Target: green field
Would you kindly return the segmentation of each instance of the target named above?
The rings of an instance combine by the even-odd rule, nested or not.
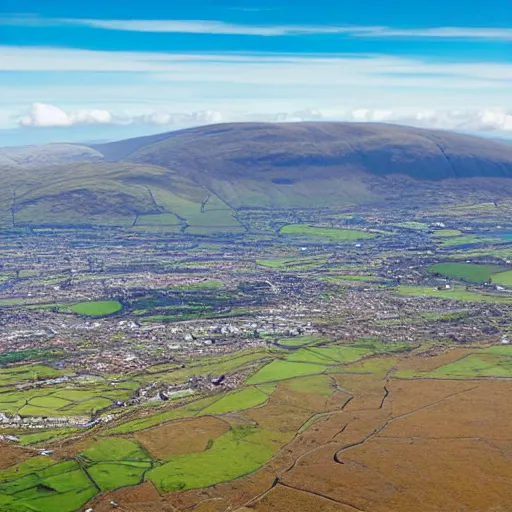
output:
[[[445,237],[442,241],[442,247],[455,247],[460,245],[473,244],[498,244],[503,242],[503,240],[492,238],[484,237],[480,235],[465,235],[461,236]]]
[[[434,236],[442,238],[456,237],[462,235],[462,232],[458,230],[454,229],[442,229],[434,232]]]
[[[260,383],[278,381],[300,376],[322,373],[327,368],[324,365],[307,363],[275,360],[261,369],[255,374],[248,379],[247,383],[251,385]]]
[[[476,282],[481,283],[486,282],[495,274],[502,271],[504,268],[497,265],[485,265],[466,263],[440,263],[428,267],[428,270],[433,273],[452,278],[462,279],[471,282]]]
[[[421,222],[411,221],[408,222],[397,223],[393,225],[395,226],[410,229],[425,231],[428,230],[429,225]]]
[[[492,279],[494,283],[506,286],[512,286],[512,271],[505,271],[507,272],[503,272],[493,275]]]
[[[427,287],[402,285],[397,288],[399,294],[408,296],[429,297],[441,298],[451,300],[456,300],[470,302],[497,303],[512,303],[512,297],[506,297],[495,295],[479,293],[465,290],[463,287],[453,287],[450,289],[444,289],[438,290],[437,288]]]
[[[73,305],[70,309],[75,313],[84,316],[91,316],[96,317],[107,316],[118,312],[122,310],[122,304],[118,301],[92,301],[90,302],[84,302]]]
[[[315,336],[298,336],[296,337],[279,339],[278,344],[280,345],[290,347],[302,347],[300,346],[315,344],[328,341],[328,338],[321,337]]]
[[[349,346],[342,346],[330,345],[332,346],[317,348],[303,348],[287,356],[286,357],[286,361],[322,364],[330,365],[341,364],[352,362],[362,358],[367,354],[371,352],[369,349]]]
[[[218,395],[213,397],[209,397],[194,401],[188,404],[178,408],[156,413],[147,417],[127,422],[106,431],[106,434],[125,434],[147,429],[171,421],[188,418],[199,415],[207,407],[219,399]]]
[[[285,384],[288,389],[302,393],[310,393],[325,397],[328,397],[332,395],[335,389],[333,382],[329,376],[321,374],[321,375],[308,376],[289,380]]]
[[[41,443],[48,441],[52,441],[57,439],[61,439],[65,438],[74,434],[81,433],[83,430],[72,428],[63,428],[61,429],[57,429],[34,433],[17,436],[20,438],[20,445],[25,446],[33,445]]]
[[[214,441],[212,447],[205,452],[175,456],[170,458],[166,463],[149,471],[146,475],[146,479],[152,481],[160,492],[167,492],[205,487],[235,479],[256,470],[268,461],[282,444],[291,438],[290,434],[268,431],[249,425],[237,426]]]
[[[248,409],[261,405],[268,400],[268,395],[256,388],[252,387],[248,387],[240,390],[232,392],[222,397],[222,398],[203,410],[201,414],[212,415],[219,414],[223,414],[228,412],[237,411]]]
[[[508,356],[504,356],[497,354],[490,353],[486,354],[472,354],[459,360],[443,366],[425,375],[432,378],[462,378],[489,377],[512,377],[512,358]]]
[[[41,365],[24,365],[26,366],[21,366],[3,369],[0,369],[0,384],[4,385],[12,383],[17,383],[30,380],[43,379],[52,379],[64,375],[65,372]]]
[[[397,361],[397,357],[386,356],[388,357],[374,357],[359,361],[356,362],[345,367],[344,370],[348,373],[375,374],[373,375],[384,375],[393,368]]]
[[[47,457],[35,457],[6,470],[0,471],[0,510],[7,512],[15,511],[28,512],[72,512],[79,509],[97,493],[97,489],[75,461],[68,461],[57,463]]]
[[[140,386],[139,382],[129,381],[118,381],[115,387],[99,378],[93,382],[76,386],[58,384],[41,387],[36,387],[19,390],[12,388],[3,388],[0,392],[0,410],[5,413],[39,417],[68,417],[77,416],[90,417],[93,413],[112,406],[114,401],[125,401],[131,397],[134,390]],[[14,368],[0,372],[0,385],[4,386],[16,383],[17,378],[19,382],[34,381],[41,378],[52,378],[61,376],[63,372],[38,365]]]
[[[349,229],[327,228],[309,226],[307,225],[298,224],[294,225],[288,225],[281,228],[280,233],[282,235],[296,235],[320,237],[327,238],[333,241],[338,241],[342,242],[347,241],[353,241],[373,238],[376,236],[365,231]]]
[[[151,467],[151,463],[147,462],[132,463],[108,462],[102,462],[91,465],[88,469],[88,472],[102,491],[106,491],[128,486],[136,485],[143,482],[144,475]]]

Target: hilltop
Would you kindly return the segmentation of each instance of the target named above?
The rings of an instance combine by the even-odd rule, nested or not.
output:
[[[0,150],[0,175],[3,185],[0,195],[0,225],[14,225],[67,225],[86,224],[141,226],[141,222],[183,230],[195,225],[199,231],[212,226],[235,232],[243,229],[235,213],[241,209],[286,209],[334,207],[372,202],[382,206],[422,201],[439,201],[439,196],[463,199],[469,194],[480,194],[483,200],[499,200],[502,194],[510,193],[512,182],[512,145],[466,135],[386,124],[336,123],[241,123],[214,125],[97,145],[51,145]]]

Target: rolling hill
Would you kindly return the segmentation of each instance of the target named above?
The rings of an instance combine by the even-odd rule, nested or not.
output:
[[[52,145],[0,150],[0,178],[3,184],[0,194],[0,225],[47,225],[119,225],[137,228],[178,230],[196,233],[216,231],[239,232],[244,230],[237,218],[237,210],[256,208],[274,209],[338,207],[356,203],[397,204],[419,201],[453,200],[471,193],[481,194],[486,200],[512,193],[512,145],[466,135],[385,124],[331,123],[245,123],[215,125],[97,145]]]

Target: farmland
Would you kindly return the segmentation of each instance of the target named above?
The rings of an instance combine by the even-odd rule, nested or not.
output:
[[[304,225],[290,225],[284,227],[280,230],[280,234],[285,235],[298,235],[328,238],[335,241],[350,241],[368,239],[372,238],[376,235],[360,230],[327,228],[321,228]]]
[[[456,278],[471,282],[486,282],[496,274],[503,272],[503,267],[492,265],[485,265],[461,263],[446,263],[433,265],[429,269],[431,272],[451,278]]]
[[[438,346],[435,356],[425,360],[420,356],[433,348],[428,345],[405,351],[405,346],[383,344],[376,340],[363,340],[349,347],[330,342],[317,349],[296,348],[283,360],[277,353],[274,360],[255,372],[240,389],[177,405],[162,405],[148,418],[124,423],[121,415],[115,429],[96,428],[91,431],[61,432],[75,437],[68,442],[42,435],[26,439],[25,444],[44,442],[48,448],[55,447],[55,456],[33,457],[1,471],[0,498],[4,507],[14,510],[50,510],[58,503],[62,510],[72,512],[92,499],[92,507],[102,510],[112,498],[122,505],[130,496],[129,488],[153,485],[160,492],[152,497],[153,508],[169,503],[178,509],[198,505],[206,493],[209,499],[234,501],[240,506],[252,499],[257,509],[271,502],[279,503],[285,490],[306,489],[305,503],[315,503],[317,492],[327,495],[331,501],[359,506],[374,503],[364,484],[345,487],[343,500],[337,487],[325,488],[326,481],[338,481],[343,473],[354,483],[367,482],[365,474],[358,471],[350,473],[344,468],[363,461],[372,475],[394,463],[381,457],[382,450],[393,450],[393,459],[409,461],[412,454],[418,454],[412,467],[427,471],[435,467],[436,461],[423,455],[436,446],[448,446],[445,441],[452,434],[438,430],[444,416],[456,408],[460,423],[465,436],[493,439],[507,434],[507,422],[472,422],[469,415],[474,401],[491,410],[494,402],[507,400],[506,385],[493,379],[512,376],[509,362],[512,349],[506,346],[471,346],[461,350]],[[488,456],[488,464],[505,464],[495,452],[486,452],[483,444],[463,438],[452,447],[457,451],[465,442],[483,460]],[[464,503],[471,504],[478,499],[481,474],[469,475],[472,491],[466,493]],[[294,362],[304,350],[313,350],[314,360],[321,354],[331,362],[323,366],[310,362]],[[436,489],[434,501],[448,499],[449,488],[434,479],[426,483],[428,489]],[[394,439],[421,435],[426,439],[414,449],[405,450]],[[415,503],[416,495],[412,492],[400,495],[398,511],[406,511]],[[445,479],[453,478],[464,459],[452,455],[452,467],[446,468]],[[342,465],[329,463],[329,469],[305,473],[303,460],[316,467],[333,459]],[[388,476],[396,481],[403,477],[396,466]],[[377,432],[369,442],[355,448],[372,430]],[[372,485],[376,490],[387,484],[378,478]],[[413,478],[408,481],[413,488],[421,483]],[[313,374],[304,375],[305,366],[312,367]]]
[[[80,315],[87,316],[104,316],[116,313],[122,309],[122,305],[117,301],[95,301],[93,302],[89,302],[76,304],[71,306],[71,310],[76,313]]]
[[[5,229],[0,257],[0,437],[0,508],[10,512],[111,511],[115,502],[120,510],[284,511],[290,502],[298,510],[409,512],[426,503],[431,510],[442,510],[440,503],[477,512],[484,498],[498,510],[508,507],[508,419],[512,296],[510,241],[496,234],[510,230],[507,204],[490,207],[477,193],[459,204],[449,183],[442,204],[424,205],[416,195],[405,208],[390,199],[386,207],[341,205],[316,209],[300,206],[314,200],[305,193],[292,208],[237,208],[235,192],[216,182],[218,194],[230,194],[229,204],[175,174],[151,166],[150,191],[138,185],[139,164],[129,164],[123,172],[134,178],[119,189],[136,197],[140,214],[118,208],[118,215],[98,214],[95,226],[64,225],[43,197],[16,210],[14,215],[27,220],[35,204],[51,225]],[[294,200],[290,189],[306,191],[305,184],[280,184],[283,194],[269,199],[263,192],[265,185],[243,185],[257,202]],[[115,168],[104,163],[105,181],[94,186],[100,197],[111,199],[117,178]],[[490,481],[495,467],[506,477]],[[467,469],[470,456],[480,467]],[[83,167],[76,179],[93,172]],[[466,480],[455,477],[465,470]],[[167,191],[167,178],[175,189]]]

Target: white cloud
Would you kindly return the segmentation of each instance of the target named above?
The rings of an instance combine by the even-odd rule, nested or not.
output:
[[[359,87],[378,86],[456,88],[473,89],[509,87],[512,76],[512,63],[480,62],[468,63],[424,61],[418,58],[408,58],[385,55],[300,56],[284,55],[273,56],[255,55],[176,54],[140,52],[116,52],[49,48],[0,46],[0,71],[96,71],[150,73],[153,78],[181,83],[194,81],[198,83],[215,82],[252,84],[327,85],[351,85]]]
[[[343,110],[328,110],[308,109],[292,112],[272,112],[268,111],[254,112],[248,111],[244,112],[208,110],[189,112],[171,112],[164,110],[155,110],[140,114],[130,114],[126,112],[115,113],[99,109],[82,110],[67,112],[54,105],[35,103],[27,114],[17,119],[21,127],[66,127],[89,124],[138,124],[165,127],[181,127],[194,126],[224,122],[249,122],[253,121],[272,122],[321,121],[380,122],[386,122],[438,129],[478,132],[512,132],[512,111],[497,109],[466,110],[466,109],[439,110],[431,109],[384,109],[362,108]]]
[[[357,109],[347,113],[346,119],[351,121],[364,122],[386,122],[410,125],[427,128],[471,132],[512,132],[512,111],[507,111],[500,109],[467,110],[463,109],[445,110],[424,109],[395,111],[391,110]]]
[[[94,124],[112,124],[114,119],[111,113],[104,110],[94,109],[90,110],[84,109],[75,112],[67,113],[55,105],[40,103],[34,103],[26,114],[19,118],[19,125],[25,127],[67,127],[75,125]]]
[[[471,131],[512,133],[511,123],[512,101],[510,86],[512,79],[512,62],[442,62],[386,55],[337,55],[333,56],[176,54],[140,52],[119,52],[0,46],[0,71],[11,73],[11,83],[19,71],[32,71],[30,81],[21,73],[19,86],[0,84],[0,129],[18,125],[31,127],[136,124],[157,127],[182,127],[228,121],[252,121],[335,120],[393,122],[436,128]],[[66,75],[66,82],[59,82],[61,74],[57,72],[51,82],[38,80],[38,72],[59,71]],[[69,71],[87,72],[87,80]],[[95,71],[110,71],[100,75]],[[31,110],[24,112],[33,103]]]
[[[512,28],[506,27],[457,27],[449,26],[400,29],[384,26],[324,25],[319,26],[309,25],[254,25],[238,24],[212,20],[136,20],[124,19],[111,20],[68,18],[41,18],[33,16],[13,16],[0,18],[0,24],[9,25],[55,26],[64,25],[81,25],[93,28],[121,31],[156,33],[188,33],[262,36],[266,37],[285,36],[296,36],[312,34],[339,34],[362,38],[430,38],[484,40],[497,40],[508,41],[512,40]]]

